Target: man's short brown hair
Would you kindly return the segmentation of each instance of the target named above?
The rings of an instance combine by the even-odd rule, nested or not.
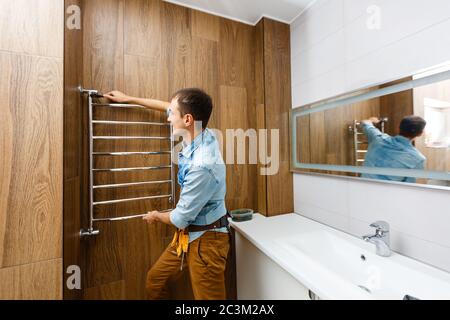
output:
[[[178,102],[181,114],[182,117],[187,114],[191,114],[195,121],[201,121],[203,130],[207,127],[212,111],[213,105],[211,97],[205,92],[198,88],[185,88],[187,89],[182,89],[173,94],[172,99],[176,98]]]

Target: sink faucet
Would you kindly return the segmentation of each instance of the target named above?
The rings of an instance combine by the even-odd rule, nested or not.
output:
[[[380,256],[387,257],[391,255],[389,230],[390,232],[389,224],[384,221],[378,221],[371,224],[370,227],[376,228],[375,235],[367,235],[362,237],[364,241],[366,241],[375,244],[376,248],[376,254]]]

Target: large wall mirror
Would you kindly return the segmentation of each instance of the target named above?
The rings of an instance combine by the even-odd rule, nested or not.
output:
[[[442,65],[405,78],[374,86],[308,105],[293,109],[290,116],[291,134],[291,171],[327,174],[366,179],[382,182],[399,183],[411,183],[424,186],[429,186],[450,189],[450,65]]]

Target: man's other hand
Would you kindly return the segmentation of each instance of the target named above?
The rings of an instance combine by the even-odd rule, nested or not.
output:
[[[149,224],[152,224],[159,221],[159,216],[158,218],[159,212],[157,211],[154,211],[150,212],[142,218]]]

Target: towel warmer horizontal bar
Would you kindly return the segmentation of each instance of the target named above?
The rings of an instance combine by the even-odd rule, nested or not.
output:
[[[100,189],[117,188],[126,187],[143,185],[160,184],[165,184],[172,183],[172,180],[162,180],[160,181],[146,181],[142,182],[126,183],[118,184],[98,185],[94,185],[93,188],[96,189]]]
[[[114,218],[98,218],[94,219],[94,222],[111,222],[128,220],[140,218],[142,218],[148,214],[149,213],[144,213],[146,214],[141,214],[135,215],[125,216]],[[174,209],[170,209],[168,210],[164,210],[159,212],[166,212],[164,213],[170,212]]]
[[[92,204],[95,206],[101,205],[112,204],[122,203],[136,201],[147,200],[160,199],[165,198],[169,198],[173,195],[170,194],[168,195],[149,196],[145,197],[127,198],[123,199],[111,200],[95,202]]]
[[[354,164],[357,166],[365,162],[365,159],[359,159],[359,155],[368,153],[367,149],[369,144],[368,140],[360,140],[359,137],[364,137],[366,134],[361,126],[362,122],[357,120],[354,120],[352,125],[348,126],[349,131],[353,136],[353,148]],[[380,131],[384,133],[385,129],[385,124],[390,120],[385,117],[380,119],[381,129]],[[365,148],[360,148],[361,145],[365,146]]]
[[[104,96],[96,90],[83,89],[80,85],[79,89],[81,96],[87,96],[88,115],[89,155],[89,227],[80,231],[81,238],[99,235],[100,231],[94,228],[94,223],[106,221],[121,221],[145,216],[143,215],[135,215],[110,218],[94,219],[94,206],[136,201],[168,198],[173,209],[175,205],[175,187],[174,180],[175,174],[173,149],[174,151],[173,127],[171,124],[165,123],[138,121],[119,121],[96,119],[93,118],[94,107],[101,106],[115,108],[137,108],[151,110],[143,106],[131,104],[101,103],[94,103],[94,98],[101,98]],[[93,167],[94,161],[94,156],[111,155],[111,156],[146,155],[156,155],[158,154],[170,154],[171,158],[171,164],[167,166],[128,168],[96,169]],[[155,184],[157,183],[170,183],[171,187],[171,193],[167,195],[162,195],[122,199],[116,199],[105,201],[94,201],[94,189],[100,189],[126,187],[148,184]],[[155,151],[119,152],[94,152],[94,140],[131,140],[133,139],[143,139],[170,140],[170,151]],[[98,172],[122,172],[144,170],[156,170],[170,168],[170,180],[129,182],[125,183],[102,185],[94,186],[94,174]],[[170,137],[124,136],[94,136],[94,124],[129,125],[145,125],[170,126]]]
[[[92,106],[102,107],[121,108],[136,108],[149,110],[149,109],[141,105],[133,104],[125,104],[113,103],[109,104],[105,103],[92,103]]]
[[[153,167],[145,167],[125,168],[108,168],[102,169],[100,168],[96,169],[92,169],[93,172],[120,172],[137,171],[141,171],[160,170],[170,168],[172,168],[172,166],[157,166]]]
[[[140,122],[134,121],[123,121],[97,120],[93,120],[93,124],[105,124],[124,125],[145,125],[164,126],[170,126],[170,124],[168,123],[147,122],[143,122],[139,121]]]
[[[93,136],[92,138],[95,140],[136,140],[140,139],[155,140],[171,140],[171,138],[169,137],[164,137],[146,136]]]
[[[96,156],[122,156],[141,155],[156,155],[171,154],[171,152],[169,151],[161,151],[157,152],[94,152],[93,155]]]

